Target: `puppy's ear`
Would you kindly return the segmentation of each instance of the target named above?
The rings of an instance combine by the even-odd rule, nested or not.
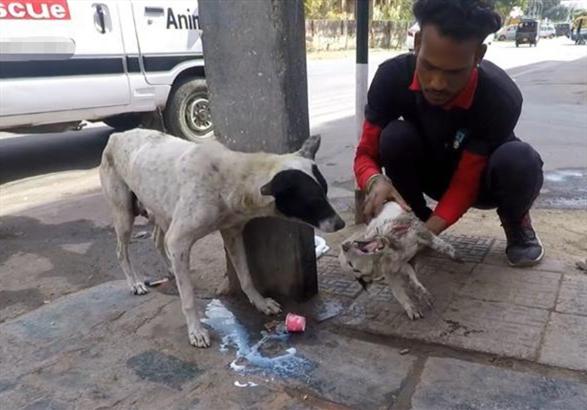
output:
[[[301,148],[297,151],[297,155],[309,159],[314,160],[317,152],[320,146],[321,139],[320,135],[312,135],[305,141]]]

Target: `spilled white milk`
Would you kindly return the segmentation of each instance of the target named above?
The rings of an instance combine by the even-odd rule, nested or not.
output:
[[[228,352],[232,346],[236,351],[236,356],[229,366],[237,372],[251,372],[266,371],[282,377],[289,377],[298,378],[306,376],[315,366],[311,361],[296,355],[297,351],[292,347],[285,350],[283,354],[272,357],[266,357],[259,350],[266,342],[275,340],[284,341],[290,337],[287,333],[275,333],[261,332],[261,337],[256,343],[252,343],[248,333],[244,327],[228,309],[217,299],[213,299],[207,306],[205,311],[206,317],[201,321],[213,328],[223,338],[220,347],[220,352]]]

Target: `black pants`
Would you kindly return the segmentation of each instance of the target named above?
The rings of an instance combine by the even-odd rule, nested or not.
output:
[[[426,145],[415,127],[408,122],[397,120],[387,124],[380,137],[380,163],[398,191],[419,218],[425,222],[433,212],[426,204],[423,193],[435,200],[439,200],[447,189],[458,164],[458,157],[448,151],[446,155],[437,150],[433,151]],[[500,146],[490,155],[488,164],[482,176],[480,191],[474,207],[482,209],[496,208],[503,221],[514,224],[519,222],[529,210],[539,193],[543,183],[542,161],[539,154],[528,144],[518,140],[507,142]]]

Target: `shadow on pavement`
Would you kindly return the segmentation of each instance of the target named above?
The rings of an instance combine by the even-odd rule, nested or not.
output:
[[[97,166],[100,162],[102,152],[113,129],[106,127],[100,127],[62,133],[21,135],[0,139],[0,184],[28,177],[60,171],[84,169],[90,169]]]

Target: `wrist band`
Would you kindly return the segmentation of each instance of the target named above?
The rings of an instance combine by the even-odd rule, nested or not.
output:
[[[366,184],[366,188],[365,190],[367,194],[369,194],[372,188],[380,177],[386,177],[382,174],[375,174],[368,179]]]

